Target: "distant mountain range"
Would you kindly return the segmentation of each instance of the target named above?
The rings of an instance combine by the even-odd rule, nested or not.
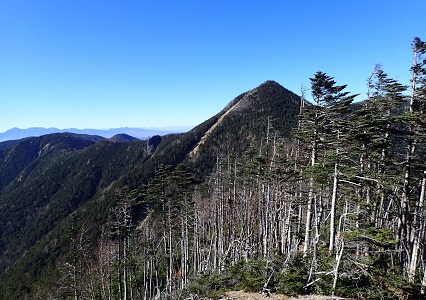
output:
[[[65,129],[36,127],[25,129],[15,128],[5,131],[7,132],[0,133],[0,142],[11,140],[16,140],[28,137],[37,137],[48,134],[57,133],[64,133],[66,132],[78,134],[93,135],[109,138],[119,134],[124,134],[143,140],[147,139],[155,135],[165,135],[171,133],[181,133],[186,132],[192,128],[190,127],[177,127],[155,128],[131,128],[127,127],[107,129],[79,129],[73,128]]]

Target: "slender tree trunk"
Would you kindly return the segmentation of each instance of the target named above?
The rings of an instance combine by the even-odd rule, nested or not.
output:
[[[421,287],[420,291],[422,295],[426,294],[426,262],[425,257],[423,257],[422,261],[423,269],[423,277],[421,283]],[[423,256],[426,256],[424,252],[423,255]]]
[[[173,274],[174,276],[173,268],[174,264],[173,257],[173,243],[172,234],[171,215],[171,210],[170,206],[171,204],[169,202],[168,207],[168,236],[169,264],[169,271],[168,269],[169,275],[168,291],[170,295],[171,294],[173,287]]]
[[[420,194],[417,208],[416,213],[414,225],[412,247],[412,254],[408,271],[408,279],[409,283],[414,283],[415,276],[417,265],[417,260],[424,229],[423,210],[425,193],[426,185],[426,171],[424,171],[422,181]]]
[[[314,194],[314,179],[310,177],[309,182],[308,202],[307,205],[306,216],[305,231],[304,246],[303,251],[305,257],[309,248],[311,236],[311,230],[312,224],[311,226],[312,218],[312,209]],[[315,140],[314,141],[312,146],[311,157],[311,166],[314,166],[316,164],[317,148],[317,144]],[[316,139],[316,133],[315,135],[314,139]]]
[[[337,197],[338,177],[338,163],[336,160],[334,168],[333,183],[333,187],[331,203],[330,214],[330,225],[329,246],[329,256],[333,254],[334,249],[335,233],[335,217],[336,207]]]
[[[336,254],[336,265],[334,271],[333,285],[332,287],[333,293],[336,288],[338,276],[338,271],[343,253],[344,247],[344,241],[343,237],[338,236],[339,241],[339,245]]]

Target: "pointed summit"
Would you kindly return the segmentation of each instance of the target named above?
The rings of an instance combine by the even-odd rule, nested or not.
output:
[[[271,80],[268,80],[266,81],[259,86],[258,88],[283,88],[280,84],[275,81]]]
[[[274,81],[269,80],[255,88],[237,97],[233,100],[216,116],[195,128],[194,131],[198,131],[203,128],[204,132],[193,149],[189,154],[192,160],[198,160],[202,164],[209,160],[207,157],[214,157],[214,153],[229,150],[243,152],[251,143],[260,141],[266,134],[269,119],[273,128],[277,135],[283,138],[287,137],[290,133],[292,129],[297,123],[297,116],[299,112],[300,97]],[[211,124],[206,128],[205,123]]]
[[[300,97],[286,89],[275,81],[270,80],[265,82],[259,86],[243,94],[241,99],[238,101],[242,104],[238,105],[246,108],[252,106],[251,109],[256,110],[265,110],[269,111],[274,114],[272,111],[282,106],[289,106],[288,109],[294,105],[298,106],[300,101]]]

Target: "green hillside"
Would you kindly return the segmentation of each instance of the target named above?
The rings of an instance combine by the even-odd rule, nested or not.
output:
[[[368,82],[368,98],[354,106],[355,95],[325,72],[317,71],[310,80],[314,103],[310,103],[273,81],[268,81],[234,99],[220,112],[187,133],[153,137],[146,141],[135,141],[127,136],[98,140],[67,134],[57,134],[17,141],[0,147],[0,194],[1,254],[0,293],[4,299],[216,299],[227,290],[240,290],[291,295],[321,294],[360,299],[422,299],[426,290],[426,276],[424,270],[425,221],[424,199],[426,192],[425,86],[426,46],[420,39],[415,39],[416,63],[412,70],[415,83],[411,96],[407,96],[407,88],[391,78],[377,65]]]
[[[276,123],[282,130],[284,135],[288,135],[298,110],[298,97],[274,82],[267,82],[258,88],[236,98],[230,105],[234,105],[239,102],[240,107],[226,116],[205,144],[201,146],[197,158],[188,156],[207,132],[227,110],[223,111],[185,134],[175,134],[162,137],[153,137],[149,141],[119,142],[115,140],[102,140],[96,142],[89,138],[70,134],[55,134],[22,140],[0,152],[4,162],[0,167],[2,172],[2,190],[0,201],[3,209],[0,215],[0,222],[5,225],[2,229],[1,251],[4,288],[9,289],[16,284],[16,278],[28,278],[26,282],[21,280],[13,293],[14,297],[28,289],[32,290],[32,285],[40,280],[39,275],[51,271],[55,263],[68,248],[64,233],[70,222],[70,216],[76,214],[93,228],[91,232],[94,248],[100,234],[99,227],[106,222],[117,200],[117,191],[122,189],[143,191],[144,187],[155,174],[159,166],[166,165],[175,166],[184,162],[193,169],[198,178],[202,179],[213,170],[216,152],[234,148],[241,153],[266,132],[269,118],[278,119],[281,114],[286,118]],[[134,219],[142,219],[146,214],[143,204],[135,212]],[[238,127],[241,138],[235,139],[236,135],[232,133]],[[21,272],[26,272],[26,277],[22,277]]]

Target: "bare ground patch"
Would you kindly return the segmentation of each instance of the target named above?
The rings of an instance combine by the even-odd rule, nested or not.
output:
[[[249,300],[269,300],[267,299],[274,300],[341,300],[345,299],[346,300],[350,300],[347,298],[343,298],[335,296],[310,295],[294,297],[289,297],[289,296],[273,294],[269,296],[258,293],[250,293],[242,291],[230,291],[232,292],[227,292],[223,295],[221,299],[225,300],[240,300],[244,299]]]

